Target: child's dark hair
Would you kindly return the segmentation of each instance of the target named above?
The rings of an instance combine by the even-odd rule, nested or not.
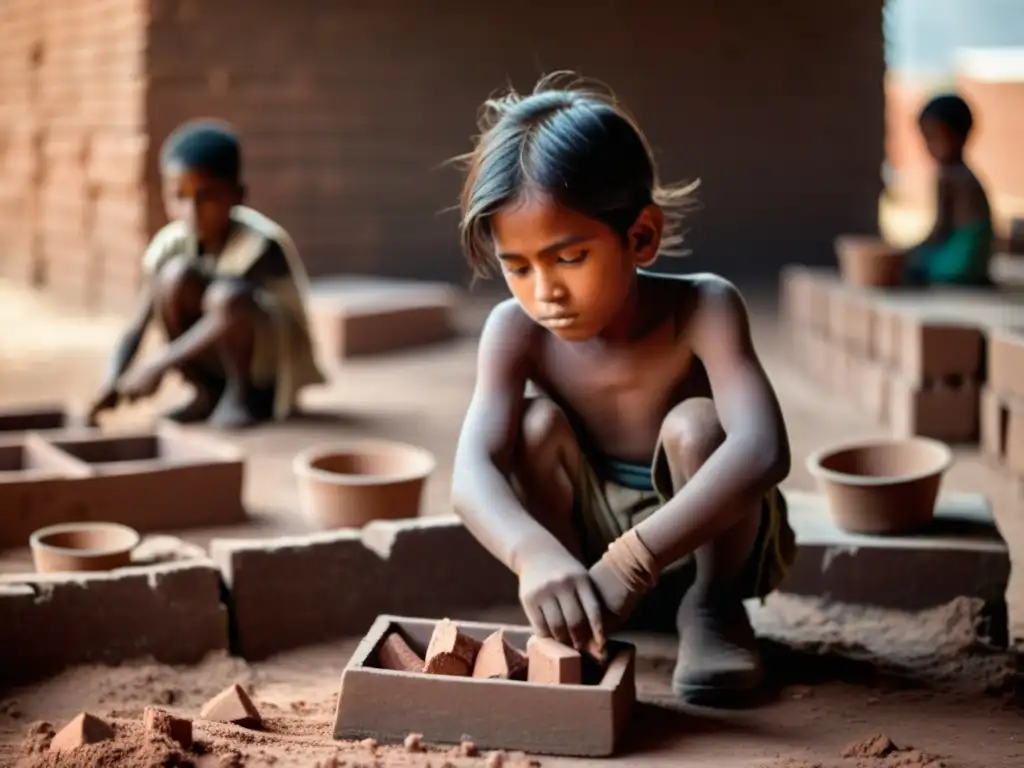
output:
[[[694,205],[693,192],[700,182],[661,187],[649,145],[635,121],[609,91],[586,83],[569,73],[561,72],[542,77],[531,94],[524,97],[510,89],[505,95],[485,101],[479,123],[481,133],[472,152],[455,159],[465,162],[467,174],[460,198],[462,247],[475,276],[487,276],[494,262],[489,218],[504,206],[532,190],[545,192],[567,208],[604,222],[624,239],[642,209],[653,202],[663,209],[665,222],[660,253],[679,255],[682,238],[680,226],[685,214]]]
[[[938,121],[944,125],[956,136],[962,140],[966,140],[973,126],[973,115],[967,103],[957,94],[943,94],[931,99],[922,109],[919,115],[919,121],[929,118]]]
[[[169,135],[162,146],[160,159],[162,165],[178,162],[185,167],[204,171],[212,176],[234,184],[239,182],[241,174],[241,155],[240,144],[236,134],[226,123],[210,120],[194,120],[182,124]]]

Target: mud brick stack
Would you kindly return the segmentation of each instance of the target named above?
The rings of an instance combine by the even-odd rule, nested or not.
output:
[[[1024,477],[1024,327],[1010,327],[992,331],[989,336],[987,364],[987,382],[981,391],[981,437],[982,449],[987,456],[1001,464],[1018,477]]]
[[[4,4],[4,17],[0,26],[0,93],[0,143],[5,147],[0,172],[0,259],[5,275],[46,287],[63,302],[88,307],[123,307],[133,299],[140,275],[139,259],[148,237],[146,194],[145,57],[146,2],[114,0],[12,0]]]
[[[984,375],[985,328],[998,320],[999,307],[980,294],[869,290],[842,284],[835,271],[791,265],[782,272],[783,310],[789,326],[797,359],[808,375],[830,392],[857,403],[871,417],[890,426],[894,434],[927,436],[955,443],[977,442],[979,430],[979,399]]]

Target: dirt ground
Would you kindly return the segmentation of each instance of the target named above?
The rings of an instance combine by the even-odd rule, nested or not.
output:
[[[771,685],[761,706],[743,711],[698,710],[675,703],[667,684],[676,652],[671,637],[638,636],[638,704],[621,754],[609,760],[587,762],[506,754],[505,765],[671,765],[778,768],[916,766],[1024,766],[1024,748],[1014,658],[977,642],[973,629],[978,607],[966,599],[919,615],[820,605],[812,601],[775,596],[751,611],[764,644]],[[0,692],[0,766],[256,766],[495,765],[498,758],[433,751],[411,754],[399,749],[335,742],[330,739],[339,676],[354,640],[293,651],[254,665],[226,656],[211,657],[198,667],[174,668],[139,661],[112,668],[77,668],[30,688]],[[253,519],[244,529],[188,532],[183,537],[201,544],[215,534],[266,536],[308,529],[296,512],[290,456],[307,445],[362,434],[406,439],[435,451],[440,464],[426,491],[425,514],[446,511],[452,451],[473,380],[473,333],[465,339],[428,350],[346,364],[329,386],[306,395],[304,419],[233,438],[250,452],[245,494]],[[9,331],[0,338],[0,404],[82,403],[101,375],[105,355],[122,322],[120,318],[80,316],[60,311],[40,298],[0,283],[0,320]],[[847,405],[817,391],[789,364],[771,306],[755,299],[757,343],[784,406],[794,454],[794,470],[785,487],[812,491],[814,485],[803,465],[804,456],[824,443],[885,433]],[[141,708],[151,704],[194,717],[205,700],[234,681],[247,686],[267,723],[263,733],[198,721],[195,728],[201,749],[186,754],[170,743],[141,734]],[[1024,545],[1024,506],[1018,485],[967,451],[958,451],[958,462],[948,475],[946,488],[987,493],[1017,560]],[[119,733],[116,742],[83,749],[74,759],[58,762],[44,749],[52,733],[83,709],[110,720]],[[153,404],[117,416],[116,424],[145,423],[155,411],[184,393],[171,381]],[[1020,576],[1015,571],[1008,598],[1018,637],[1024,633]],[[0,571],[20,571],[30,567],[26,549],[0,556]],[[485,307],[477,301],[464,318],[469,331],[477,327]]]

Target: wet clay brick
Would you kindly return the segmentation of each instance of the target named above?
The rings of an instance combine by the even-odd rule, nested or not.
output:
[[[1004,464],[1014,474],[1018,476],[1024,476],[1024,402],[1014,400],[1007,403],[1007,412],[1004,449]]]
[[[193,739],[192,728],[192,721],[174,716],[164,710],[153,707],[145,707],[143,714],[143,725],[146,730],[159,733],[178,743],[182,748],[187,749],[191,747]]]
[[[528,671],[528,682],[555,685],[580,684],[582,677],[581,655],[578,651],[555,640],[534,635],[527,641]]]
[[[362,355],[376,354],[433,343],[453,338],[456,334],[454,315],[457,303],[455,289],[446,285],[378,278],[350,276],[317,281],[310,288],[310,314],[315,337],[323,359],[336,361]]]
[[[513,647],[507,640],[504,630],[498,630],[487,637],[483,642],[477,654],[472,673],[474,678],[521,680],[526,677],[528,664],[526,655],[521,651]]]
[[[889,422],[895,434],[906,436],[922,436],[955,443],[972,443],[978,440],[979,426],[979,387],[975,381],[962,381],[957,386],[936,380],[923,386],[898,376],[891,376],[889,382]]]
[[[424,661],[408,645],[402,636],[397,632],[392,632],[384,640],[378,652],[379,662],[382,668],[395,671],[420,672],[424,671]]]
[[[222,604],[220,573],[212,563],[205,561],[131,567],[108,573],[8,574],[0,578],[0,657],[3,661],[4,677],[11,682],[30,682],[78,664],[115,664],[131,659],[152,656],[159,662],[170,664],[197,663],[209,652],[228,648],[227,608]]]
[[[1024,332],[1019,329],[1000,329],[990,331],[988,338],[987,367],[987,384],[996,394],[1024,398]]]
[[[231,590],[240,654],[254,660],[287,649],[361,633],[383,612],[451,616],[459,609],[502,605],[519,606],[516,577],[476,541],[454,515],[372,522],[360,530],[342,530],[266,540],[212,540],[210,550]]]
[[[246,691],[239,684],[233,684],[222,691],[203,706],[200,712],[200,718],[207,720],[229,723],[251,729],[259,729],[262,725],[261,716]]]
[[[1006,450],[1009,413],[1003,399],[988,387],[984,386],[980,391],[980,444],[982,452],[989,458],[998,462],[1002,460]]]
[[[114,732],[110,725],[101,719],[87,712],[83,712],[78,715],[56,734],[50,743],[50,751],[55,752],[70,751],[82,746],[112,739],[114,738]]]
[[[786,593],[820,597],[831,600],[903,610],[919,610],[943,605],[960,596],[981,598],[990,608],[992,640],[1006,643],[1006,610],[1004,598],[1010,575],[1009,549],[998,529],[988,500],[981,494],[941,493],[936,505],[934,524],[924,531],[904,536],[871,536],[848,533],[838,528],[831,519],[826,498],[820,494],[786,491],[790,523],[797,537],[797,558],[778,591]]]
[[[915,382],[948,377],[975,379],[981,375],[984,338],[981,327],[972,325],[956,323],[944,323],[916,318],[907,314],[899,320],[900,345],[899,350],[899,369],[903,376]]]
[[[472,671],[481,643],[461,632],[455,623],[447,619],[443,619],[436,624],[425,654],[424,671],[428,673],[458,676],[468,676]]]

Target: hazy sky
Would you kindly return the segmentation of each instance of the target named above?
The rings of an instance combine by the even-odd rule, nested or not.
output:
[[[887,0],[885,28],[887,40],[886,55],[888,65],[895,68],[938,74],[947,74],[950,68],[953,50],[958,47],[1024,46],[1024,0]]]

